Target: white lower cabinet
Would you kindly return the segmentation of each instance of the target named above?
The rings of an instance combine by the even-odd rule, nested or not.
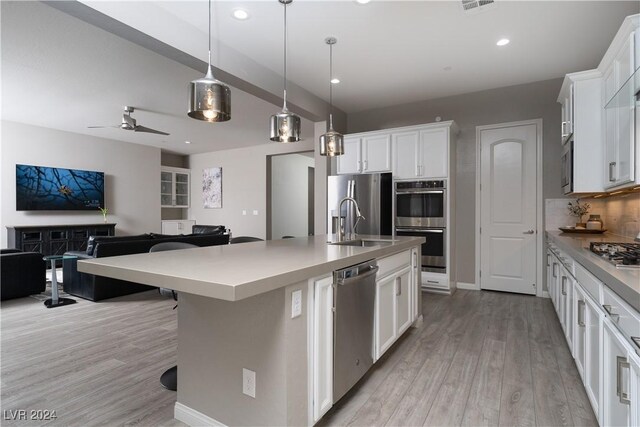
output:
[[[396,303],[397,307],[396,312],[397,319],[396,326],[397,331],[396,335],[399,337],[402,333],[408,329],[413,322],[412,309],[411,283],[412,283],[412,267],[408,267],[396,274]]]
[[[161,223],[161,234],[171,235],[191,234],[193,225],[195,225],[195,220],[162,220]]]
[[[333,276],[328,276],[313,282],[313,348],[312,352],[313,356],[313,423],[317,422],[331,407],[333,402],[333,295]]]
[[[633,426],[632,416],[636,417],[638,401],[637,395],[633,396],[631,392],[632,381],[637,381],[637,376],[632,374],[629,351],[632,351],[616,328],[607,316],[604,321],[603,336],[603,419],[601,424],[607,426]]]
[[[397,337],[396,330],[396,317],[397,319],[396,311],[397,307],[396,300],[396,290],[397,286],[396,275],[392,274],[376,282],[375,323],[375,360],[379,359],[384,352],[394,343]]]

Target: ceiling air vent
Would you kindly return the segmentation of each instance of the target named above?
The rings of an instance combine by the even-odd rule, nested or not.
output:
[[[495,0],[462,0],[462,6],[464,11],[470,13],[476,13],[490,9],[495,7]]]

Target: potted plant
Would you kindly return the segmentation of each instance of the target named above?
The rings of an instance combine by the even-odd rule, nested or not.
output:
[[[99,209],[101,212],[103,216],[104,223],[107,223],[107,220],[108,208],[99,207]]]
[[[569,202],[568,205],[569,214],[578,218],[578,222],[576,224],[576,228],[586,228],[586,223],[583,222],[582,217],[588,213],[591,207],[590,204],[586,203],[580,204],[580,200],[578,199],[574,202]]]

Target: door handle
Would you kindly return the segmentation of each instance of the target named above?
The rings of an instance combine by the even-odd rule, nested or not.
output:
[[[616,162],[610,162],[609,165],[609,180],[610,182],[614,182],[616,180],[613,175],[613,171],[616,165]]]
[[[585,327],[585,323],[584,318],[585,318],[584,313],[585,315],[584,311],[586,306],[585,301],[581,300],[578,300],[578,326],[583,327]],[[582,311],[581,309],[582,306]]]
[[[630,405],[631,401],[630,400],[628,390],[627,392],[623,391],[622,386],[622,370],[625,368],[630,368],[630,364],[625,357],[617,356],[616,359],[616,393],[619,398],[620,403],[627,405]]]
[[[528,234],[530,235],[535,233],[535,231],[531,229],[530,230],[524,231],[523,234]]]
[[[619,316],[621,315],[612,312],[612,308],[611,305],[606,304],[602,306],[611,319],[617,323],[619,320]]]

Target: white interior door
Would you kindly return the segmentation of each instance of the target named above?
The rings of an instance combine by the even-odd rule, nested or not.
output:
[[[536,123],[482,129],[479,133],[480,146],[480,288],[484,289],[529,294],[536,294],[536,180],[538,129]]]

